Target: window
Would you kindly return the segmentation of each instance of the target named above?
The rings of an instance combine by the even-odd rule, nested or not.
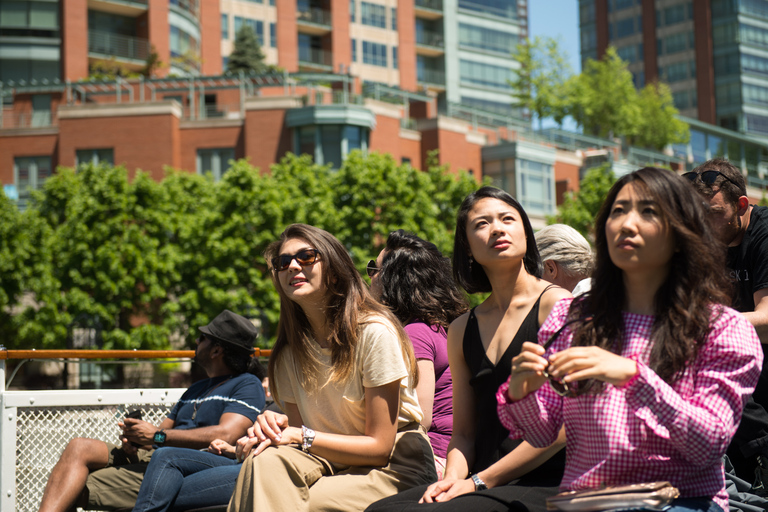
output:
[[[352,62],[357,62],[357,43],[356,39],[351,39],[351,48]]]
[[[52,98],[50,94],[37,94],[32,96],[32,110],[31,126],[34,127],[47,126],[51,125],[51,100]]]
[[[221,32],[223,40],[229,40],[229,19],[228,14],[222,12],[221,17]]]
[[[670,25],[682,22],[690,19],[689,14],[691,10],[687,4],[683,3],[684,4],[678,4],[664,9],[663,14],[664,25]],[[690,7],[692,7],[691,3]]]
[[[192,35],[177,27],[172,25],[170,28],[170,51],[172,57],[182,57],[189,52],[197,54],[198,52],[198,42]]]
[[[555,212],[555,207],[553,193],[553,165],[518,158],[516,168],[519,178],[519,199],[526,212],[532,212],[540,214],[551,214]]]
[[[59,9],[58,2],[18,1],[7,1],[3,0],[0,4],[0,35],[13,36],[59,37]]]
[[[382,44],[365,41],[362,42],[363,48],[363,63],[383,67],[387,67],[387,57],[386,53],[387,48],[386,45]]]
[[[101,149],[90,149],[76,150],[76,166],[85,165],[91,163],[95,165],[102,164],[106,164],[113,165],[114,163],[113,148],[103,148]]]
[[[366,151],[368,146],[369,129],[354,125],[311,125],[296,128],[294,136],[294,148],[296,153],[310,155],[315,163],[322,165],[330,164],[335,168],[340,167],[349,152],[357,149]]]
[[[277,44],[276,39],[277,38],[276,23],[270,23],[269,32],[270,30],[270,46],[274,48],[277,48]]]
[[[51,163],[51,158],[47,156],[34,156],[32,157],[19,157],[14,159],[14,181],[18,196],[18,206],[20,210],[26,208],[28,202],[31,197],[31,191],[36,190],[40,190],[47,178],[51,176],[52,172]]]
[[[356,22],[356,4],[355,0],[350,0],[350,20],[352,23]]]
[[[660,41],[660,45],[658,50],[659,54],[671,54],[688,50],[689,48],[693,48],[694,40],[694,35],[692,31],[690,32],[684,32],[671,35]]]
[[[207,172],[211,172],[215,181],[219,181],[223,175],[229,168],[229,161],[235,159],[234,148],[217,148],[215,149],[197,149],[197,174],[203,174]]]
[[[667,82],[671,83],[688,79],[688,78],[695,77],[695,61],[685,61],[671,64],[665,68],[661,69],[662,73]]]
[[[386,28],[386,6],[375,4],[363,1],[361,4],[361,9],[362,15],[361,24],[382,28]]]
[[[629,63],[632,63],[636,61],[638,56],[637,53],[637,46],[633,45],[618,48],[617,51],[618,56],[623,60]]]
[[[392,6],[391,11],[391,29],[393,30],[397,30],[397,8]]]
[[[399,64],[398,61],[398,47],[394,46],[392,48],[392,65],[394,69],[398,69]]]
[[[501,88],[509,88],[508,81],[512,79],[512,70],[506,67],[497,66],[478,62],[464,60],[460,60],[460,81],[468,83],[478,85]]]
[[[463,23],[459,23],[459,45],[464,46],[507,54],[513,52],[518,42],[518,35]]]

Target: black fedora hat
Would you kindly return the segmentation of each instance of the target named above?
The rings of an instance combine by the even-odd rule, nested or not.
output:
[[[258,330],[249,320],[228,310],[225,310],[217,316],[206,326],[199,327],[199,330],[207,337],[215,341],[226,343],[251,352],[253,351],[253,344],[258,335]]]

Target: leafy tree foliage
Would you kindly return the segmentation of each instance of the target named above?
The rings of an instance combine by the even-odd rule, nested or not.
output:
[[[557,39],[537,36],[532,40],[528,39],[518,45],[512,57],[519,62],[520,66],[510,84],[514,91],[512,95],[517,104],[536,114],[541,125],[544,118],[551,117],[560,125],[566,114],[566,98],[562,94],[572,74],[572,70],[567,60],[567,54],[561,50]]]
[[[262,50],[256,33],[250,25],[244,24],[236,33],[233,50],[229,57],[227,65],[227,72],[236,73],[240,71],[262,73],[266,72],[268,68],[264,62],[265,56]]]
[[[221,180],[170,169],[160,183],[139,171],[131,181],[124,167],[84,166],[77,170],[63,169],[49,179],[28,210],[22,214],[4,196],[0,196],[0,211],[4,220],[0,228],[0,325],[12,330],[10,347],[64,348],[69,325],[83,314],[100,319],[104,348],[168,348],[170,339],[193,341],[198,327],[208,322],[224,308],[264,321],[273,335],[279,312],[279,301],[262,254],[288,224],[304,221],[334,233],[346,244],[362,272],[367,260],[377,255],[390,231],[402,227],[436,243],[447,254],[451,253],[456,209],[467,194],[478,186],[474,178],[462,172],[457,176],[434,164],[424,172],[397,163],[389,156],[353,152],[339,171],[314,164],[309,157],[289,155],[264,174],[244,160],[234,162]]]
[[[605,165],[588,170],[583,180],[578,191],[569,193],[562,205],[558,209],[557,215],[548,219],[548,223],[563,223],[569,225],[588,238],[593,233],[594,221],[607,194],[616,179],[611,170],[609,163]]]

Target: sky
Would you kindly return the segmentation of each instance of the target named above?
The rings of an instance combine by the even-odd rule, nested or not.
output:
[[[578,9],[578,0],[528,0],[529,21],[529,36],[532,38],[536,36],[546,36],[559,39],[561,49],[565,51],[574,73],[580,73],[581,67],[579,48]],[[567,130],[578,131],[575,123],[570,118],[566,118],[563,127]],[[544,122],[544,128],[556,126],[556,122],[547,118]],[[534,123],[538,128],[538,120]]]
[[[580,69],[579,42],[578,17],[578,0],[528,0],[529,20],[529,33],[530,37],[541,36],[546,36],[560,39],[560,47],[567,52],[573,71],[578,73]]]

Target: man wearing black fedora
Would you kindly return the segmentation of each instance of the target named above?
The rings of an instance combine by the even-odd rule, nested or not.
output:
[[[86,509],[111,510],[133,507],[147,466],[155,447],[171,446],[198,449],[208,448],[213,439],[221,439],[233,445],[245,434],[265,405],[265,396],[260,380],[248,371],[252,366],[253,345],[258,332],[250,321],[226,309],[207,325],[199,328],[200,334],[196,342],[195,361],[203,367],[208,378],[194,384],[185,392],[166,418],[157,426],[137,418],[126,418],[120,425],[122,446],[93,439],[77,438],[70,441],[51,472],[39,510],[43,512],[64,512],[79,507]]]

